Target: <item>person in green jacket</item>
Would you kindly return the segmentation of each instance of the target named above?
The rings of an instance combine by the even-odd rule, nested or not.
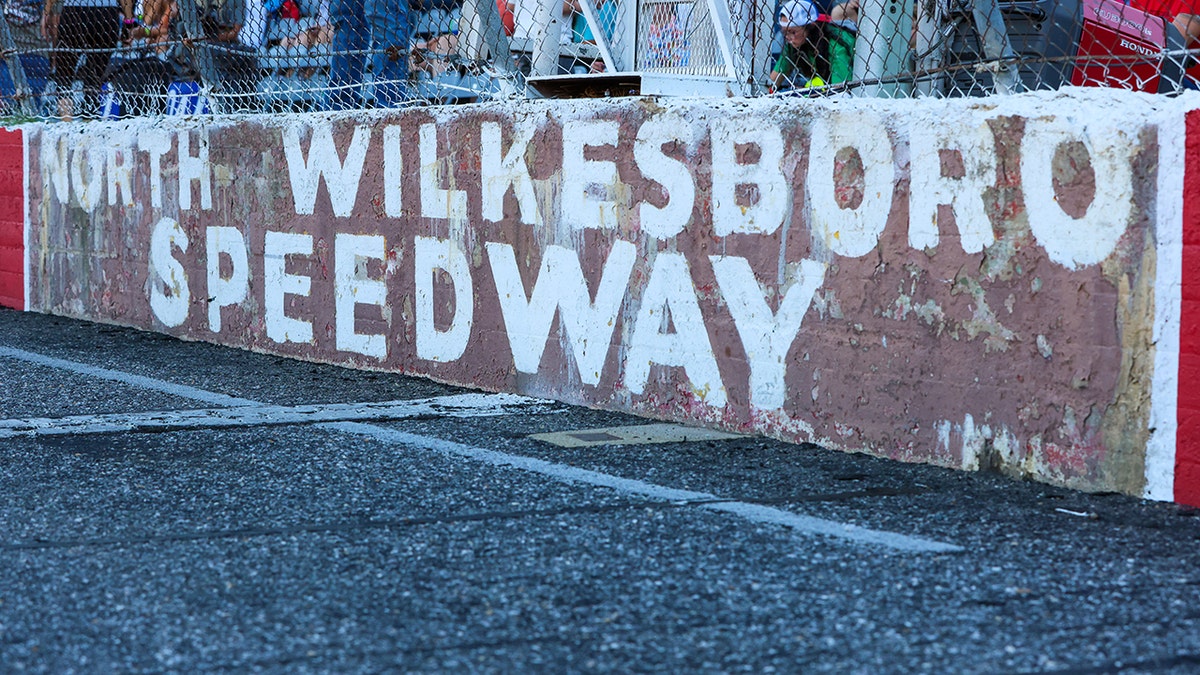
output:
[[[831,22],[827,16],[822,16],[810,0],[786,0],[780,8],[779,23],[786,43],[770,75],[772,89],[777,90],[823,87],[848,81],[853,75],[855,36],[853,32]]]

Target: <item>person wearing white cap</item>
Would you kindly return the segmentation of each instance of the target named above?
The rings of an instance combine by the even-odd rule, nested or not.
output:
[[[785,0],[780,7],[779,20],[785,43],[770,76],[772,88],[778,90],[797,88],[814,88],[848,81],[853,75],[854,32],[830,22],[829,17],[821,14],[811,0]]]

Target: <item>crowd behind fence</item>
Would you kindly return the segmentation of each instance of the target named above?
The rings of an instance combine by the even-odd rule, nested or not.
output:
[[[0,114],[13,118],[65,119],[173,114],[271,112],[392,107],[530,96],[696,95],[781,96],[979,96],[1080,85],[1169,93],[1195,88],[1200,76],[1200,0],[5,0],[0,42],[6,67],[0,69]]]

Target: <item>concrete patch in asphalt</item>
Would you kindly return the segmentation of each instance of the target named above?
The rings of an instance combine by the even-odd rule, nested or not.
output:
[[[675,424],[655,424],[585,429],[534,434],[528,438],[568,448],[604,445],[620,445],[655,444],[700,441],[727,440],[741,438],[738,435],[709,429],[688,427]]]

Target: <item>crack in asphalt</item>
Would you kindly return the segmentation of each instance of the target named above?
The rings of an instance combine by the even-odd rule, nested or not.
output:
[[[483,649],[498,649],[545,644],[576,644],[597,642],[605,637],[601,635],[590,636],[577,634],[567,635],[544,635],[539,635],[503,640],[480,640],[440,644],[420,644],[408,646],[394,646],[378,649],[347,651],[338,651],[342,656],[348,659],[388,656],[429,655],[451,652],[473,651]],[[310,649],[306,654],[283,654],[279,656],[214,665],[201,669],[206,671],[239,672],[249,666],[286,666],[294,664],[320,662],[327,654]],[[324,649],[337,648],[340,645],[324,645]]]
[[[1112,673],[1118,673],[1131,670],[1144,671],[1157,671],[1180,666],[1200,666],[1200,654],[1179,654],[1135,660],[1120,659],[1097,665],[1082,667],[1072,667],[1056,670],[1022,671],[1031,673],[1035,672],[1047,675],[1102,675]]]

